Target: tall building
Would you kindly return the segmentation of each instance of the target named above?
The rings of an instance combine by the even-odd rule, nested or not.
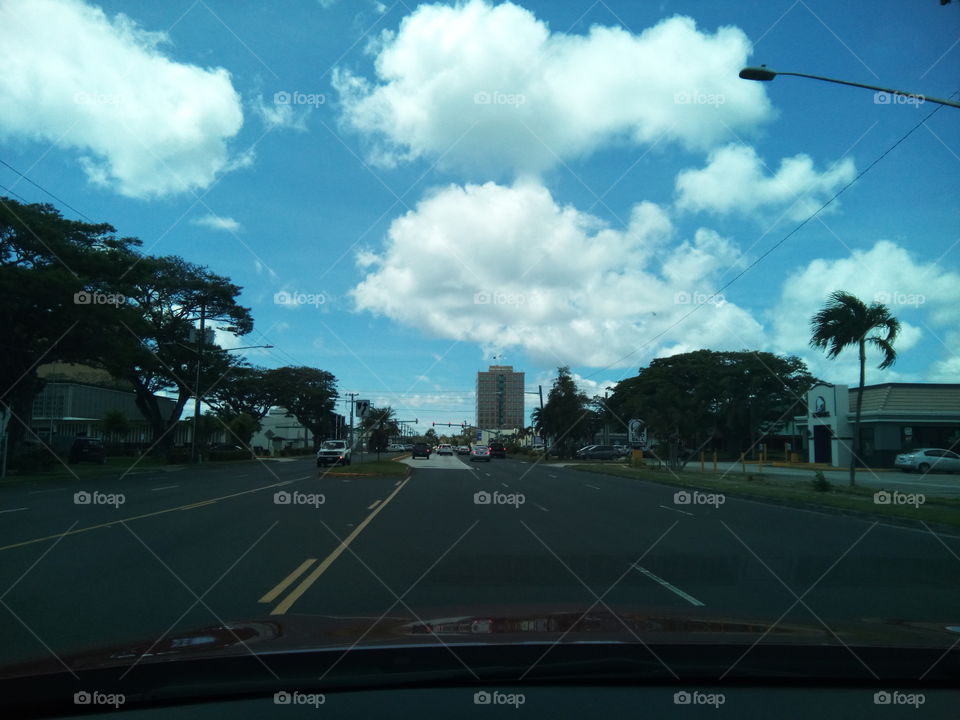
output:
[[[487,371],[477,372],[476,405],[476,423],[478,428],[492,430],[507,430],[525,427],[524,390],[524,372],[513,372],[513,367],[508,365],[491,365]]]

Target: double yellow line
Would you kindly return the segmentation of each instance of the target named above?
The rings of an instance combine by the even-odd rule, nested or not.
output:
[[[284,615],[292,606],[321,576],[351,544],[376,516],[403,488],[409,481],[408,475],[383,502],[376,502],[371,505],[373,509],[371,513],[318,565],[302,580],[284,600],[271,611],[270,615]],[[260,603],[272,603],[317,562],[316,558],[307,558],[295,569],[259,600]]]

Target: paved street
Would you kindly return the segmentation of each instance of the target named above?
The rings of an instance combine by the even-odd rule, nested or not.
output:
[[[434,456],[405,462],[414,469],[408,479],[320,475],[309,458],[280,463],[247,463],[149,472],[79,487],[72,483],[13,482],[0,488],[0,656],[5,661],[133,640],[150,642],[175,630],[272,615],[329,615],[375,619],[386,613],[426,618],[493,613],[506,606],[583,612],[600,597],[615,610],[679,611],[692,616],[742,614],[776,620],[802,596],[803,600],[782,621],[827,622],[856,618],[893,618],[960,625],[960,540],[871,521],[728,498],[720,505],[674,505],[674,489],[663,485],[512,460],[471,464],[462,458]],[[74,503],[79,491],[90,492],[91,504]]]

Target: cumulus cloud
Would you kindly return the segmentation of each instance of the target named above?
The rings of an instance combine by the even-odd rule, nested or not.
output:
[[[867,303],[883,302],[901,322],[901,332],[895,347],[901,355],[916,348],[930,334],[947,336],[960,322],[960,272],[944,268],[941,264],[920,261],[904,248],[888,240],[879,240],[871,248],[854,250],[851,255],[836,259],[815,259],[789,276],[782,287],[779,300],[770,313],[771,341],[777,350],[800,355],[806,359],[814,373],[837,382],[856,383],[858,373],[857,351],[845,351],[834,362],[809,347],[810,319],[823,305],[834,290],[847,290]],[[896,366],[886,371],[875,370],[881,355],[868,347],[868,382],[889,382],[903,379]],[[935,372],[948,372],[955,359],[946,356],[942,364],[934,367]]]
[[[191,224],[204,227],[211,229],[235,233],[242,230],[242,226],[239,222],[232,218],[210,214],[191,220]]]
[[[0,87],[0,138],[37,141],[77,150],[81,165],[91,181],[131,197],[155,197],[208,186],[220,173],[245,162],[232,163],[226,142],[241,129],[243,118],[240,99],[225,68],[202,68],[174,61],[162,49],[169,39],[163,34],[144,30],[123,14],[110,18],[101,10],[78,0],[36,0],[0,3],[0,66],[4,67]]]
[[[372,161],[387,166],[420,158],[437,158],[446,166],[498,172],[537,173],[563,160],[588,154],[606,144],[617,142],[648,143],[664,138],[691,148],[708,148],[729,137],[730,129],[749,128],[771,116],[771,108],[762,85],[740,81],[736,73],[745,64],[751,48],[748,38],[736,27],[722,27],[711,33],[699,30],[692,19],[675,15],[636,35],[619,27],[593,26],[585,36],[552,31],[527,10],[509,2],[494,5],[484,0],[472,0],[455,6],[421,5],[403,20],[398,31],[385,31],[370,49],[374,53],[376,78],[371,80],[343,68],[336,69],[332,83],[341,96],[344,126],[367,136]]]
[[[727,145],[710,153],[706,166],[700,169],[688,169],[679,173],[676,180],[677,207],[684,210],[751,215],[766,207],[788,210],[787,217],[796,220],[802,219],[816,210],[839,189],[855,177],[856,172],[853,160],[848,158],[821,172],[817,171],[811,158],[804,154],[782,159],[776,173],[767,172],[762,161],[753,148],[745,145]]]
[[[508,347],[523,347],[538,363],[550,364],[635,366],[651,357],[692,347],[743,348],[761,345],[762,328],[747,312],[731,303],[708,299],[719,273],[742,260],[733,243],[705,229],[684,242],[675,242],[673,228],[664,210],[651,203],[636,204],[626,230],[612,229],[595,216],[558,204],[545,187],[528,180],[511,186],[495,184],[452,186],[436,191],[390,225],[383,253],[362,252],[363,279],[351,292],[357,309],[374,312],[421,329],[429,335],[476,343],[492,354]],[[707,304],[676,328],[669,327],[697,304]],[[638,348],[643,349],[626,360],[620,359]]]

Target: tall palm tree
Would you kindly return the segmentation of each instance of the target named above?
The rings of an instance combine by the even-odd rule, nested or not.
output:
[[[829,359],[835,359],[845,347],[856,345],[859,353],[859,380],[854,427],[854,450],[850,461],[849,486],[855,486],[855,466],[861,452],[860,426],[862,399],[865,380],[866,344],[870,344],[884,355],[878,369],[886,369],[896,361],[897,354],[893,346],[900,329],[900,321],[891,314],[888,307],[882,303],[874,302],[868,306],[857,297],[845,291],[834,291],[825,306],[811,318],[812,335],[810,343],[813,347],[826,351]]]

